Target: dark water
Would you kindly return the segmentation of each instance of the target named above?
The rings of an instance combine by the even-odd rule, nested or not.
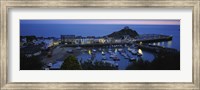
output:
[[[94,48],[98,51],[94,52],[95,53],[95,57],[94,60],[97,61],[103,61],[102,58],[104,56],[106,57],[106,62],[108,62],[115,65],[116,64],[118,64],[118,69],[122,70],[126,69],[126,67],[132,62],[128,60],[130,59],[123,58],[125,57],[121,55],[119,51],[116,50],[120,48],[112,48],[113,52],[116,54],[119,59],[119,61],[115,61],[111,58],[110,57],[111,54],[108,52],[108,48],[102,48],[100,49],[104,49],[105,53],[105,54],[106,55],[102,55],[102,51],[99,51],[98,48]],[[87,52],[81,52],[82,54],[81,53],[78,57],[77,55],[78,60],[83,62],[91,59],[91,54],[88,53],[89,50],[92,51],[92,49],[87,49]],[[146,60],[151,62],[154,58],[154,55],[152,53],[145,51],[141,51],[143,52],[143,56],[140,57],[144,59],[142,60]],[[137,58],[139,56],[131,54],[127,49],[128,48],[123,48],[124,51],[125,49],[125,53],[129,55],[131,57]]]

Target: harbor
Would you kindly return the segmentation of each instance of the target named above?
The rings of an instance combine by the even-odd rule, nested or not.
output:
[[[160,34],[155,32],[154,34],[139,34],[134,30],[126,26],[119,31],[103,36],[83,36],[64,34],[60,35],[60,38],[50,37],[46,38],[42,37],[30,36],[21,36],[20,48],[22,57],[21,60],[31,59],[41,60],[37,63],[42,62],[41,68],[44,70],[136,70],[140,69],[144,70],[165,69],[179,69],[176,64],[180,63],[179,58],[180,60],[179,53],[180,47],[179,43],[175,41],[179,40],[177,35],[169,33],[167,34]],[[168,65],[169,63],[172,67]]]
[[[88,49],[81,51],[81,54],[77,56],[78,59],[80,63],[81,63],[88,60],[97,61],[101,61],[109,63],[114,65],[119,68],[118,69],[122,70],[126,69],[127,66],[132,62],[136,61],[140,58],[141,58],[151,61],[154,59],[154,55],[149,52],[144,51],[140,51],[142,50],[134,47],[131,48],[127,47],[121,47],[119,48],[102,48]]]

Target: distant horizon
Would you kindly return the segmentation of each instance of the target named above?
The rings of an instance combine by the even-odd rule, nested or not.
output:
[[[138,24],[140,23],[146,21],[145,20],[132,20],[135,24],[130,24],[130,22],[131,20],[121,20],[120,24],[117,22],[114,23],[116,24],[108,24],[114,21],[120,21],[120,20],[107,20],[109,22],[105,23],[102,23],[106,21],[106,20],[95,20],[97,21],[91,20],[49,20],[20,20],[20,36],[29,36],[33,35],[39,37],[54,37],[59,38],[61,34],[62,35],[69,35],[84,36],[82,37],[88,36],[92,36],[101,37],[112,33],[120,30],[127,26],[131,29],[136,31],[140,34],[146,34],[144,33],[150,34],[154,34],[149,31],[150,30],[152,30],[157,29],[162,30],[166,29],[171,30],[174,28],[176,28],[176,30],[180,29],[180,20],[154,20],[154,22],[163,22],[169,23],[164,25],[160,24],[156,25],[155,23],[151,25],[149,24]],[[172,22],[175,23],[171,25],[167,25],[170,23],[168,22]],[[146,20],[147,21],[145,22],[153,22],[152,20]],[[137,25],[136,22],[137,21],[139,22]],[[90,23],[93,21],[93,22],[91,25]],[[50,21],[52,22],[47,22]],[[69,22],[72,21],[74,22]],[[87,22],[88,24],[85,23]]]

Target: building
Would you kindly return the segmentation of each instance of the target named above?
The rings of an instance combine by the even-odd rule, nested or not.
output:
[[[53,39],[46,39],[42,42],[44,42],[44,45],[45,49],[52,47],[54,44],[54,43]]]
[[[20,47],[24,46],[25,43],[27,43],[27,41],[26,37],[24,37],[20,36]]]
[[[61,42],[61,40],[57,38],[53,40],[53,45],[56,46],[60,44]]]
[[[76,39],[75,35],[61,35],[61,43],[66,44],[75,44],[75,39]]]
[[[81,42],[83,38],[82,36],[78,36],[75,38],[75,42],[73,43],[78,44],[82,44],[82,42]]]
[[[48,38],[38,38],[35,42],[34,40],[34,45],[43,45],[43,49],[47,49],[53,46],[54,46],[54,39]]]
[[[106,43],[106,39],[102,37],[101,36],[98,40],[100,44],[105,44]]]

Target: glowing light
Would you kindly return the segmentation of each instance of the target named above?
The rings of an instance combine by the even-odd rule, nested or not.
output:
[[[88,54],[92,55],[91,54],[91,50],[88,50]]]
[[[102,50],[102,54],[106,54],[103,52]]]
[[[172,43],[172,41],[168,41],[167,45],[169,46],[167,47],[171,47]]]
[[[143,54],[141,49],[138,49],[138,52],[141,56]]]
[[[99,39],[100,44],[101,43],[105,43],[105,39]]]
[[[160,42],[158,42],[157,45],[160,46]]]
[[[140,42],[140,45],[142,45],[142,42]]]

